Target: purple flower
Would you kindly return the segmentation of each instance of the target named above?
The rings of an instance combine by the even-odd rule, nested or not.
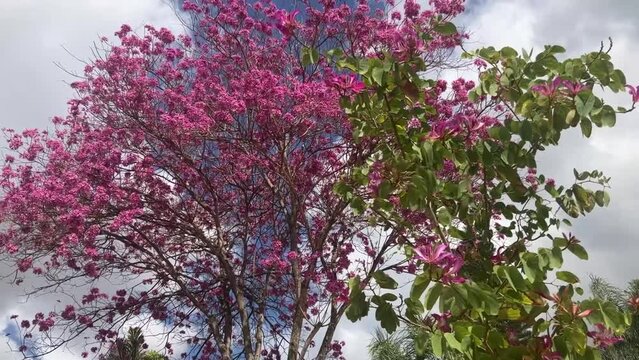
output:
[[[631,93],[633,104],[639,102],[639,86],[633,87],[634,86],[627,85],[628,91],[630,95]]]
[[[595,324],[596,331],[591,331],[586,334],[593,339],[595,345],[602,349],[604,349],[619,342],[623,340],[620,336],[615,336],[613,332],[609,329],[605,327],[602,323],[597,323],[599,324]]]
[[[331,84],[342,92],[345,93],[351,92],[358,93],[365,89],[365,85],[360,81],[352,74],[345,74],[343,75],[336,76],[331,80]]]
[[[453,316],[452,315],[450,311],[446,311],[446,312],[440,315],[441,314],[433,314],[432,316],[434,319],[436,323],[437,328],[441,331],[444,332],[451,332],[452,330],[449,323],[449,319]]]
[[[451,255],[446,245],[440,244],[433,248],[432,246],[421,246],[414,249],[416,255],[415,257],[424,262],[430,264],[438,264],[443,261]]]
[[[298,24],[295,18],[299,11],[295,10],[291,12],[280,11],[276,15],[276,19],[278,22],[277,27],[284,35],[288,37],[292,36],[293,32],[297,28]]]
[[[557,76],[553,81],[549,83],[539,84],[531,87],[531,90],[536,92],[543,96],[552,97],[563,84],[565,82],[561,78]]]
[[[420,120],[414,117],[408,122],[407,127],[410,129],[417,129],[421,128],[422,125]]]
[[[463,259],[459,256],[451,252],[446,244],[440,244],[436,246],[421,246],[414,249],[416,258],[428,264],[434,265],[442,269],[441,281],[445,284],[462,283],[466,280],[457,274],[463,265]]]
[[[584,85],[579,82],[575,82],[567,80],[563,80],[563,84],[571,95],[575,96],[576,95],[582,91],[588,89],[588,86]]]
[[[465,280],[464,278],[458,275],[458,273],[463,265],[463,259],[459,256],[455,256],[451,254],[447,259],[447,265],[444,269],[444,272],[442,276],[442,282],[446,284],[450,284],[454,283],[459,284],[464,282]]]

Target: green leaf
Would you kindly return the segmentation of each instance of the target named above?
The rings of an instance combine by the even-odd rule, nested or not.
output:
[[[566,340],[567,345],[571,348],[578,354],[582,355],[585,353],[587,342],[587,335],[583,330],[579,329],[572,328],[568,328],[565,332]]]
[[[548,255],[549,265],[551,269],[556,269],[561,267],[563,263],[563,257],[561,249],[558,247],[554,247],[549,251]]]
[[[408,318],[413,320],[418,318],[420,315],[424,313],[424,309],[423,305],[419,300],[415,300],[411,298],[406,298],[404,301],[406,305],[406,309],[405,313]]]
[[[591,121],[585,118],[584,118],[580,120],[580,125],[582,132],[583,135],[588,138],[591,136],[592,130],[592,125]]]
[[[522,315],[520,309],[512,307],[504,307],[499,310],[498,318],[504,320],[516,320],[520,319]]]
[[[381,298],[382,300],[390,302],[396,301],[398,299],[397,295],[396,295],[392,293],[386,293],[381,296]]]
[[[502,126],[496,126],[488,129],[488,133],[489,133],[491,137],[504,141],[509,141],[511,136],[510,132],[504,127]]]
[[[389,333],[393,333],[399,325],[399,320],[392,306],[388,302],[383,302],[378,307],[376,311],[376,320],[380,321],[381,327]]]
[[[590,72],[601,81],[602,84],[607,85],[609,82],[610,66],[610,62],[605,60],[597,59],[590,63],[589,68]]]
[[[379,85],[383,85],[384,79],[384,69],[380,67],[374,67],[371,74],[373,80]]]
[[[450,213],[446,207],[442,207],[437,210],[437,220],[442,224],[446,226],[451,224],[452,218],[452,217]]]
[[[309,48],[310,47],[306,47],[302,49],[302,66],[306,66],[317,63],[319,59],[319,52],[315,47]]]
[[[354,277],[349,281],[350,293],[350,302],[348,307],[346,310],[346,317],[350,320],[354,322],[364,317],[368,314],[369,309],[369,305],[363,292],[360,287],[361,286],[359,277]]]
[[[440,295],[443,288],[443,285],[440,283],[436,283],[435,285],[428,290],[424,301],[425,306],[426,310],[431,310],[435,303],[438,299]]]
[[[396,281],[383,271],[379,270],[374,273],[373,276],[376,282],[381,288],[390,289],[396,289],[398,285]]]
[[[583,260],[588,260],[588,254],[584,247],[580,245],[575,243],[572,243],[567,246],[568,250],[572,253],[579,258]]]
[[[462,352],[463,350],[462,344],[455,337],[453,333],[444,333],[444,337],[446,341],[450,347],[459,351]]]
[[[565,53],[566,51],[567,50],[563,47],[558,45],[553,45],[549,47],[547,51],[552,54]]]
[[[580,173],[575,169],[573,169],[573,173],[576,179],[582,181],[587,179],[587,178],[591,176],[590,172],[586,171]]]
[[[576,126],[576,122],[574,120],[576,119],[578,122],[579,118],[576,117],[576,110],[574,109],[572,109],[567,113],[565,121],[567,125],[574,126]]]
[[[508,58],[514,58],[518,56],[518,54],[516,50],[511,47],[505,47],[500,50],[500,53],[503,57]]]
[[[589,93],[589,97],[584,101],[581,96],[576,96],[575,99],[575,104],[577,113],[582,116],[585,117],[589,116],[589,115],[593,108],[595,103],[595,96]]]
[[[457,29],[455,25],[451,22],[446,22],[439,24],[434,27],[433,30],[443,35],[452,35],[457,33]]]
[[[604,105],[601,111],[597,116],[599,118],[600,122],[603,126],[609,127],[613,127],[616,123],[616,113],[612,107],[608,105]]]
[[[524,291],[528,290],[528,286],[524,279],[522,275],[517,268],[510,266],[500,266],[498,271],[501,271],[503,275],[507,280],[513,289],[520,291]]]
[[[411,287],[410,294],[410,298],[414,300],[418,300],[422,295],[430,283],[430,274],[425,272],[417,275]]]
[[[488,333],[487,340],[488,345],[492,348],[495,349],[502,349],[508,347],[508,343],[506,339],[499,331],[495,329],[491,329]]]
[[[526,141],[530,141],[532,140],[533,130],[532,125],[530,121],[522,121],[521,125],[520,134],[522,140]]]
[[[496,83],[491,83],[488,88],[488,94],[491,96],[497,96],[499,88],[499,85]]]
[[[575,197],[577,201],[581,208],[588,212],[593,211],[595,204],[595,199],[594,194],[590,191],[583,188],[582,186],[575,184],[572,188],[573,192],[575,193]]]
[[[431,344],[433,352],[433,354],[439,358],[443,357],[443,348],[444,350],[443,338],[440,332],[436,332],[432,334],[431,339]]]
[[[523,264],[524,272],[526,276],[531,282],[535,282],[543,278],[543,273],[540,267],[540,260],[538,255],[530,252],[525,252],[521,257],[521,259]]]
[[[579,278],[571,272],[567,271],[559,271],[556,273],[557,279],[573,284],[579,282]]]
[[[430,340],[432,344],[432,335],[429,340],[429,334],[425,331],[418,331],[415,335],[414,342],[415,353],[419,356],[427,355],[425,353],[429,350],[428,343]],[[440,345],[441,343],[441,335],[440,337]],[[434,350],[434,345],[433,348]]]
[[[595,202],[596,200],[598,206],[602,207],[604,206],[608,206],[610,201],[610,198],[608,193],[602,190],[599,190],[595,192]]]

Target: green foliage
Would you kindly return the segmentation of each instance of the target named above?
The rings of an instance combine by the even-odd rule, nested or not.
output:
[[[636,308],[631,308],[629,301],[639,295],[639,280],[634,280],[629,283],[627,289],[621,289],[611,284],[602,278],[595,276],[591,276],[591,280],[590,289],[594,297],[613,305],[619,310],[629,310],[633,312],[631,326],[627,328],[623,335],[623,341],[613,345],[603,352],[602,357],[605,360],[614,360],[639,359],[639,315]]]
[[[101,357],[106,360],[167,360],[168,358],[155,351],[143,351],[145,342],[141,328],[137,327],[133,327],[128,329],[127,337],[123,339],[118,339],[106,355]]]
[[[464,358],[460,354],[450,353],[445,355],[441,353],[442,336],[438,334],[431,334],[420,329],[414,326],[400,328],[396,333],[390,334],[381,329],[376,330],[373,338],[368,347],[371,360],[460,360]]]
[[[155,351],[151,351],[147,352],[143,355],[142,360],[167,360],[169,359],[165,356]]]
[[[599,352],[588,340],[589,327],[600,322],[619,334],[629,325],[629,317],[622,309],[601,298],[580,302],[573,298],[582,292],[577,275],[561,268],[567,255],[587,261],[588,253],[573,235],[554,236],[570,224],[565,215],[575,219],[609,204],[608,179],[599,171],[574,171],[575,183],[559,187],[542,175],[526,171],[537,167],[538,154],[557,144],[565,131],[578,127],[586,138],[592,136],[594,128],[615,126],[617,112],[592,90],[597,86],[617,93],[625,88],[625,76],[610,63],[610,56],[604,51],[592,52],[576,58],[561,59],[557,56],[565,52],[561,46],[547,46],[537,55],[506,47],[499,50],[489,47],[464,55],[487,62],[487,68],[480,72],[477,86],[468,93],[468,102],[482,113],[495,114],[500,123],[487,129],[485,137],[463,132],[431,136],[437,107],[421,98],[436,86],[436,79],[425,78],[423,74],[428,68],[420,57],[398,62],[389,52],[382,57],[359,58],[343,56],[337,60],[337,65],[360,76],[369,90],[341,98],[341,104],[352,123],[356,140],[376,145],[371,160],[334,188],[336,192],[348,200],[356,214],[369,214],[371,223],[394,229],[405,235],[403,245],[408,258],[413,257],[414,240],[427,234],[437,244],[462,254],[464,263],[459,273],[465,279],[462,283],[450,280],[444,270],[422,261],[412,284],[409,298],[389,297],[397,288],[397,281],[382,272],[375,273],[371,282],[353,278],[347,317],[354,321],[366,316],[372,307],[384,330],[393,333],[402,320],[419,329],[416,343],[422,354],[429,345],[435,355],[459,354],[467,359],[507,359],[538,358],[555,352],[571,360],[598,358]],[[375,194],[367,193],[369,167],[375,161],[383,165],[384,179]],[[406,212],[419,213],[428,219],[427,225],[415,223],[405,216]],[[445,22],[434,29],[442,35],[456,32],[454,25]],[[452,164],[455,176],[444,176],[444,164]],[[552,346],[547,348],[542,345],[545,335],[552,337]],[[438,313],[446,320],[437,320],[432,315]],[[578,87],[569,91],[565,82]],[[415,128],[416,119],[422,127]]]

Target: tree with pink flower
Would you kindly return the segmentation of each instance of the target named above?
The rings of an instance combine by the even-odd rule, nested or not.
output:
[[[629,324],[623,314],[599,299],[580,302],[573,297],[581,292],[576,275],[561,269],[564,253],[587,259],[587,252],[573,235],[553,236],[569,220],[609,204],[608,179],[600,171],[575,172],[575,183],[564,187],[536,172],[536,155],[559,142],[562,133],[577,125],[587,138],[595,127],[614,126],[618,110],[607,104],[593,90],[593,84],[617,92],[627,89],[624,74],[613,66],[608,53],[600,50],[575,59],[559,58],[564,48],[548,45],[535,59],[510,48],[484,48],[461,56],[477,64],[477,79],[458,79],[450,83],[427,75],[444,69],[468,35],[458,31],[452,20],[464,11],[463,0],[431,0],[428,10],[406,0],[403,14],[387,15],[376,3],[363,0],[352,6],[330,0],[302,1],[296,10],[279,9],[269,1],[201,0],[182,4],[192,26],[188,35],[175,36],[167,29],[148,26],[139,34],[123,24],[114,42],[103,38],[103,52],[85,68],[84,79],[71,85],[77,92],[66,116],[53,118],[53,131],[4,131],[11,151],[0,174],[0,243],[8,260],[14,262],[16,284],[30,271],[48,284],[33,292],[66,291],[72,299],[30,319],[19,319],[25,340],[19,350],[29,357],[54,351],[73,339],[86,337],[86,356],[98,356],[116,344],[120,330],[132,321],[149,321],[163,326],[168,356],[201,359],[341,359],[344,342],[334,336],[340,321],[357,321],[372,312],[389,333],[406,324],[416,329],[420,345],[427,338],[435,355],[454,354],[470,359],[556,358],[589,359]],[[396,277],[410,279],[410,296],[401,296]],[[105,285],[109,280],[123,284],[117,287]],[[604,326],[593,334],[592,326]]]

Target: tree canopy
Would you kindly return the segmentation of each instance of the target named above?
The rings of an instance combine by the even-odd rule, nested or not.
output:
[[[551,44],[538,53],[489,47],[468,52],[462,45],[468,35],[457,29],[453,19],[464,11],[463,0],[430,0],[428,9],[406,0],[400,12],[391,2],[302,0],[296,10],[282,10],[269,1],[203,0],[182,3],[189,32],[176,36],[166,29],[148,26],[138,35],[126,24],[116,34],[116,44],[104,37],[82,80],[71,84],[77,93],[66,116],[53,118],[54,131],[5,131],[10,149],[0,176],[0,241],[7,259],[16,263],[15,282],[19,284],[26,271],[45,278],[47,285],[34,292],[65,291],[74,300],[19,322],[25,339],[20,349],[27,357],[49,352],[82,335],[89,339],[83,357],[95,356],[116,341],[120,329],[132,320],[154,321],[165,326],[166,354],[196,359],[341,359],[344,344],[334,333],[343,317],[355,322],[372,312],[385,330],[392,334],[402,322],[415,328],[417,355],[430,348],[437,357],[453,352],[468,359],[597,359],[600,348],[614,344],[630,322],[630,313],[603,299],[575,300],[582,292],[577,275],[562,269],[564,256],[589,257],[576,236],[566,232],[571,221],[609,203],[608,178],[598,170],[576,171],[574,184],[561,185],[537,171],[537,155],[560,142],[561,135],[575,127],[590,138],[594,127],[614,127],[618,114],[634,109],[639,89],[627,85],[623,72],[614,67],[607,48],[566,59],[563,47]],[[619,92],[629,88],[632,105],[629,109],[606,104],[599,90]],[[476,79],[457,79],[448,83],[437,74],[459,63],[475,71]],[[397,289],[399,276],[413,284],[407,297]],[[120,287],[109,285],[104,280],[118,280]]]

